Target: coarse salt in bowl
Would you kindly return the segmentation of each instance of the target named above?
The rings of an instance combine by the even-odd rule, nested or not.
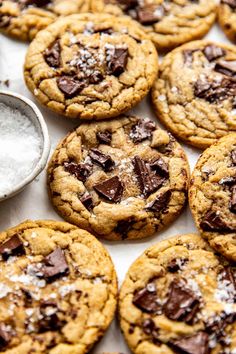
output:
[[[11,197],[18,193],[38,175],[44,168],[47,162],[50,149],[49,137],[47,127],[42,114],[34,103],[21,95],[9,92],[0,91],[0,201]]]

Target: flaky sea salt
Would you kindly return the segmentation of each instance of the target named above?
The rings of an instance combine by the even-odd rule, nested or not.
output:
[[[3,103],[0,103],[0,131],[1,135],[0,144],[0,196],[7,194],[16,186],[26,178],[32,171],[40,157],[41,147],[41,143],[40,136],[30,119],[19,111],[11,108]]]

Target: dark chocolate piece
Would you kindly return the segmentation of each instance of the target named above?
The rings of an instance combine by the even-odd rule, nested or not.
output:
[[[158,174],[164,177],[168,178],[169,176],[169,171],[167,163],[160,157],[150,163],[151,170],[155,171]]]
[[[98,184],[97,184],[93,187],[98,194],[106,199],[107,199],[112,202],[116,203],[120,202],[123,192],[123,185],[118,176],[115,176],[102,182]]]
[[[101,132],[97,132],[96,136],[98,140],[100,143],[110,145],[112,137],[112,133],[109,131],[108,130]]]
[[[78,164],[74,162],[65,162],[64,165],[65,170],[74,176],[79,180],[83,182],[85,182],[90,175],[91,175],[93,170],[93,166],[87,163],[82,163]]]
[[[57,40],[51,45],[51,47],[45,50],[44,55],[45,60],[50,67],[58,68],[60,65],[60,55],[61,51],[60,42],[61,41]]]
[[[180,258],[176,258],[178,259],[174,258],[176,259],[170,260],[172,261],[168,264],[167,269],[169,272],[174,273],[179,272],[177,271],[182,270],[183,266],[185,265],[188,260],[186,259]]]
[[[73,77],[64,75],[57,79],[57,84],[60,90],[64,93],[67,98],[71,98],[75,96],[80,92],[83,90],[86,85],[84,81],[81,81],[77,80],[74,78]]]
[[[200,227],[205,231],[214,232],[232,232],[233,230],[223,221],[218,213],[214,211],[209,210],[202,219],[200,223]]]
[[[152,120],[148,119],[142,119],[144,120],[139,120],[137,124],[133,125],[131,130],[130,135],[131,139],[136,143],[142,142],[144,140],[151,138],[152,134],[152,132],[156,129],[156,125],[155,124]]]
[[[221,179],[219,182],[220,185],[232,186],[236,184],[236,176],[229,176],[231,177],[226,177]]]
[[[232,9],[236,9],[236,0],[221,0],[221,3],[224,4],[229,5]]]
[[[135,222],[136,221],[132,218],[126,220],[122,220],[118,221],[117,225],[115,229],[115,232],[119,233],[122,237],[122,239],[126,239],[127,237],[128,232],[132,229],[133,225]]]
[[[48,331],[57,331],[61,329],[65,324],[65,321],[60,320],[58,313],[59,310],[56,303],[48,301],[47,301],[40,303],[40,309],[39,307],[40,315],[40,319],[38,322],[38,332],[40,333],[44,333]]]
[[[50,4],[51,2],[51,0],[21,0],[20,2],[26,6],[33,6],[40,7],[44,7]]]
[[[205,47],[203,51],[204,54],[208,60],[208,61],[212,61],[221,57],[225,55],[226,55],[226,51],[223,49],[215,45],[209,45]]]
[[[203,98],[210,102],[211,103],[224,100],[231,97],[233,98],[236,94],[236,81],[230,78],[223,78],[221,82],[217,81],[215,81],[211,82],[206,79],[204,80],[200,79],[195,83],[194,88],[194,93],[196,97]]]
[[[122,74],[125,70],[128,60],[128,54],[129,56],[128,49],[126,48],[121,48],[115,47],[113,51],[113,49],[108,49],[106,53],[107,55],[107,65],[109,74],[113,74],[114,76],[118,76]]]
[[[160,212],[166,209],[168,205],[171,198],[171,194],[172,194],[170,190],[167,190],[167,191],[160,194],[156,197],[153,201],[146,205],[145,209],[146,209],[153,212]]]
[[[153,340],[155,344],[158,344],[159,342],[159,332],[158,327],[157,329],[154,322],[151,318],[149,319],[145,319],[142,323],[143,332],[148,335],[151,335]]]
[[[11,340],[12,334],[11,330],[10,332],[9,330],[5,324],[1,322],[0,325],[0,349],[2,349],[6,347],[9,343]]]
[[[234,77],[236,76],[236,61],[232,61],[220,60],[216,63],[214,70],[223,74],[227,76]]]
[[[87,208],[90,212],[94,207],[93,200],[90,194],[89,193],[85,193],[80,199],[81,203],[85,206],[86,210]]]
[[[137,8],[137,20],[143,25],[151,25],[157,22],[158,22],[164,17],[165,13],[165,9],[163,5],[158,6],[154,4],[150,4],[143,7],[141,6]]]
[[[181,339],[174,340],[170,343],[173,348],[177,353],[188,354],[208,354],[209,352],[209,339],[208,334],[202,331],[199,332],[191,336],[185,337],[179,338]]]
[[[227,284],[231,286],[232,289],[234,289],[235,297],[235,301],[236,299],[236,272],[229,266],[227,266],[223,268],[220,273],[219,276],[220,281],[227,282]],[[225,288],[227,288],[227,285],[225,285]]]
[[[183,51],[184,63],[185,64],[189,66],[190,66],[191,63],[192,65],[193,59],[193,53],[197,51],[196,49],[194,50],[185,50]]]
[[[4,28],[10,25],[12,16],[3,14],[0,14],[0,28]]]
[[[146,287],[136,292],[135,293],[133,299],[133,304],[140,309],[145,312],[150,313],[156,313],[156,312],[161,310],[160,306],[157,302],[158,298],[155,284],[153,283],[149,283]]]
[[[17,256],[25,254],[25,250],[22,242],[18,235],[13,235],[12,237],[0,245],[0,254],[2,255],[3,259],[7,259],[8,257],[17,255]]]
[[[115,163],[110,156],[103,153],[99,150],[94,148],[89,151],[89,155],[93,162],[102,167],[106,172],[110,171],[114,168],[115,164]]]
[[[48,281],[52,281],[57,278],[67,275],[68,275],[69,271],[69,269],[64,253],[62,249],[58,247],[51,253],[46,257],[44,258],[42,262],[43,264],[40,270],[42,274],[43,278],[44,278]]]

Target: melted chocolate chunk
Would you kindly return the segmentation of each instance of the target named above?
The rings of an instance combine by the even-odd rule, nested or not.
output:
[[[110,156],[103,153],[99,150],[94,148],[89,151],[89,155],[93,162],[102,167],[106,172],[110,171],[114,168],[115,164],[115,163]]]
[[[234,213],[236,213],[236,186],[234,185],[231,192],[230,205],[230,211]]]
[[[183,266],[188,262],[188,259],[178,258],[176,259],[170,260],[172,261],[168,264],[167,269],[169,272],[174,273],[179,272],[177,271],[182,270]]]
[[[152,172],[147,163],[138,156],[135,156],[133,160],[134,170],[137,176],[140,188],[145,197],[153,193],[161,187],[164,183],[166,179],[156,175]]]
[[[42,263],[43,263],[42,267],[40,271],[45,279],[48,281],[52,281],[57,278],[67,275],[68,275],[69,271],[69,269],[64,253],[61,248],[58,247],[51,253],[46,257],[43,259]]]
[[[112,133],[109,131],[108,130],[101,132],[97,132],[96,136],[98,140],[100,143],[110,145],[112,137]]]
[[[126,48],[114,48],[114,50],[112,49],[108,49],[106,53],[107,55],[107,65],[109,74],[113,74],[114,76],[118,76],[122,74],[125,70],[128,60],[128,49]]]
[[[233,165],[236,165],[236,149],[231,152],[231,157]]]
[[[158,298],[155,284],[153,283],[149,283],[146,287],[136,292],[135,293],[133,299],[133,304],[140,309],[145,312],[150,313],[156,313],[156,312],[161,310],[160,306],[157,302]]]
[[[160,157],[161,158],[159,158],[155,160],[150,163],[151,170],[155,171],[158,174],[164,177],[168,178],[169,176],[169,171],[167,163]]]
[[[209,339],[208,334],[202,331],[191,336],[185,337],[179,338],[181,339],[174,340],[170,343],[173,348],[177,353],[190,354],[208,354],[209,352]]]
[[[120,202],[123,192],[123,185],[122,183],[117,176],[115,176],[102,182],[98,184],[97,184],[93,187],[98,194],[106,199],[115,203],[116,203]]]
[[[82,163],[78,164],[74,162],[65,162],[64,165],[65,170],[74,176],[79,180],[83,182],[85,182],[87,179],[92,173],[93,169],[92,165],[91,165],[87,163]]]
[[[210,102],[211,103],[224,100],[230,97],[234,97],[236,94],[236,81],[233,80],[229,78],[224,78],[221,82],[217,81],[215,81],[211,82],[206,79],[204,80],[200,79],[195,83],[194,88],[194,93],[196,97],[203,98]]]
[[[45,50],[44,55],[45,60],[50,67],[58,68],[60,65],[60,55],[61,51],[60,42],[61,41],[57,40],[51,45],[51,47]]]
[[[230,6],[232,9],[236,9],[236,0],[221,0],[222,5],[223,4],[226,4]]]
[[[57,84],[60,90],[64,93],[67,98],[71,98],[75,96],[80,92],[83,90],[86,85],[84,81],[80,81],[73,77],[64,75],[59,78],[58,77]]]
[[[47,301],[40,303],[40,319],[38,322],[38,332],[40,333],[44,333],[48,331],[57,331],[62,328],[65,324],[65,321],[60,320],[58,316],[58,312],[59,310],[56,303]]]
[[[159,343],[159,332],[158,328],[156,328],[154,321],[151,319],[145,319],[142,324],[143,332],[148,335],[151,335],[154,343],[157,344]]]
[[[135,222],[136,221],[132,218],[130,218],[126,220],[122,220],[118,221],[117,225],[115,229],[115,232],[120,233],[118,234],[122,235],[122,239],[126,239],[127,237],[128,232],[131,230]]]
[[[164,312],[166,316],[170,319],[174,321],[183,321],[187,323],[192,323],[197,312],[199,308],[200,302],[198,296],[191,290],[185,287],[183,282],[176,279],[170,285],[170,290],[168,298],[166,303],[164,306]]]
[[[215,45],[209,45],[204,48],[203,52],[206,57],[210,62],[223,56],[226,55],[226,51],[219,47]]]
[[[153,212],[160,212],[166,209],[168,205],[171,198],[171,194],[172,194],[170,190],[167,190],[167,191],[158,195],[153,201],[146,205],[145,209],[146,209]]]
[[[152,137],[152,133],[156,128],[156,126],[154,122],[153,121],[149,119],[144,119],[146,120],[139,120],[137,124],[133,125],[130,134],[130,138],[136,143],[142,142],[144,140],[148,139]]]
[[[5,260],[11,256],[13,256],[17,255],[17,256],[25,254],[25,250],[22,242],[18,235],[13,235],[10,239],[0,245],[0,253]]]
[[[80,198],[81,203],[86,207],[84,208],[88,209],[90,212],[94,207],[93,200],[90,194],[86,193]]]
[[[141,6],[137,8],[137,18],[140,23],[144,25],[151,25],[155,23],[160,21],[164,16],[165,14],[165,10],[164,6],[160,5],[161,6],[157,6],[154,4],[150,4],[143,7],[141,7]]]
[[[234,77],[236,77],[236,61],[232,61],[220,60],[216,63],[214,70],[223,74],[227,76]]]
[[[1,322],[0,325],[0,349],[2,349],[6,347],[9,343],[11,341],[12,333],[5,324]]]
[[[203,218],[200,223],[200,227],[205,231],[214,232],[228,232],[233,231],[221,218],[216,211],[211,211],[211,210],[207,212]]]

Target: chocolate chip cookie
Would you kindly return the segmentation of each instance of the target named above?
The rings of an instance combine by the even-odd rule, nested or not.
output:
[[[235,97],[236,93],[236,48],[233,46],[203,41],[195,41],[182,46],[174,50],[165,57],[160,69],[160,74],[154,86],[152,93],[152,97],[155,110],[158,117],[174,135],[191,145],[201,148],[206,148],[223,136],[231,132],[236,131],[236,101]]]
[[[206,0],[172,0],[174,1],[163,0],[91,0],[91,10],[94,12],[106,12],[118,16],[122,14],[126,14],[139,22],[159,50],[168,50],[189,41],[203,37],[209,30],[215,21],[216,13],[216,4],[214,0],[204,1]]]
[[[224,260],[217,256],[200,236],[188,234],[163,241],[147,249],[142,256],[137,259],[130,268],[120,291],[119,309],[121,326],[127,342],[133,353],[137,354],[164,353],[203,354],[234,353],[236,348],[236,268],[232,267]]]
[[[189,197],[190,207],[197,226],[203,237],[207,239],[212,247],[220,253],[231,260],[236,261],[236,245],[235,241],[236,235],[236,148],[236,132],[220,139],[217,143],[213,145],[205,151],[199,159],[192,175]]]
[[[1,265],[0,284],[1,311],[0,318],[0,352],[12,354],[37,354],[88,353],[93,345],[104,333],[112,319],[116,308],[117,286],[116,274],[108,253],[99,241],[87,232],[69,224],[61,222],[45,221],[27,221],[13,228],[0,233],[0,261]]]
[[[25,79],[28,87],[41,103],[54,111],[71,118],[94,119],[103,119],[113,117],[128,110],[141,101],[148,92],[152,85],[157,73],[158,61],[155,47],[136,22],[124,17],[119,19],[109,15],[80,14],[60,19],[39,34],[35,40],[30,45],[25,64]]]
[[[54,21],[59,16],[64,16],[76,13],[89,11],[89,4],[90,0],[17,0],[0,0],[0,31],[24,41],[32,40],[40,30],[45,28]]]
[[[118,117],[118,119],[96,123],[81,124],[77,129],[60,142],[51,159],[48,169],[48,182],[50,197],[55,208],[63,218],[90,231],[97,236],[111,240],[136,239],[150,236],[172,222],[182,210],[185,203],[189,177],[189,168],[185,153],[181,147],[170,134],[156,127],[155,123],[147,118],[141,119],[134,117]]]
[[[234,42],[236,42],[236,0],[221,0],[219,7],[218,15],[218,19],[221,26],[223,30],[228,37],[228,38]]]

